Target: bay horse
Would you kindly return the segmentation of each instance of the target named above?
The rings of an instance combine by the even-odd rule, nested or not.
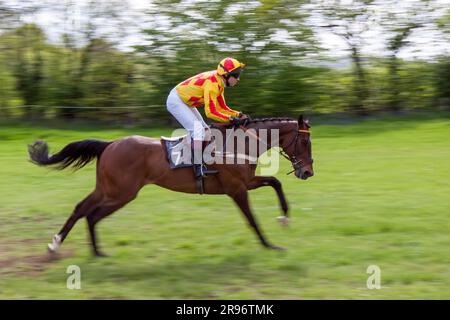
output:
[[[68,167],[78,169],[97,158],[96,171],[96,185],[94,190],[83,200],[77,204],[73,212],[61,229],[53,238],[53,243],[48,245],[49,252],[55,252],[66,238],[76,222],[81,218],[86,217],[93,253],[97,256],[105,256],[99,248],[96,236],[96,224],[104,218],[121,208],[134,199],[141,188],[148,184],[154,184],[174,191],[188,193],[197,193],[196,182],[191,168],[170,169],[162,139],[139,136],[131,136],[108,142],[89,139],[70,143],[57,153],[49,156],[47,142],[37,140],[33,145],[29,145],[30,160],[35,164],[61,170]],[[259,227],[251,211],[248,199],[248,190],[270,185],[276,191],[283,213],[282,222],[288,223],[288,205],[279,180],[272,176],[255,176],[256,164],[211,164],[209,168],[217,170],[218,173],[205,179],[204,194],[225,194],[232,198],[244,215],[248,223],[255,232],[264,248],[283,249],[268,242]],[[244,127],[255,130],[257,137],[260,129],[279,130],[279,141],[269,141],[267,147],[279,146],[281,154],[291,161],[296,177],[305,180],[313,175],[309,123],[300,116],[298,120],[290,118],[269,118],[249,120]]]

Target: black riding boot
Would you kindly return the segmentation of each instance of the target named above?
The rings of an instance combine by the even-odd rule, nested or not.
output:
[[[205,164],[195,164],[195,163],[193,164],[194,174],[195,178],[198,179],[206,176],[210,174],[214,174],[218,173],[218,170],[211,170],[206,168]]]
[[[215,170],[208,170],[203,162],[203,158],[201,154],[196,155],[194,149],[192,149],[192,157],[194,173],[196,179],[202,178],[208,175],[209,174],[215,174],[219,171]]]

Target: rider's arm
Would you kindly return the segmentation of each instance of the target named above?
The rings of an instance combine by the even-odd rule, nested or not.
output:
[[[211,83],[205,85],[204,93],[205,113],[207,117],[216,121],[223,122],[229,122],[232,115],[229,111],[223,109],[218,99],[220,95],[217,87],[216,87]]]
[[[237,111],[230,108],[226,105],[225,99],[222,90],[222,92],[221,94],[217,96],[217,100],[221,109],[222,112],[230,116],[237,117],[241,114]]]

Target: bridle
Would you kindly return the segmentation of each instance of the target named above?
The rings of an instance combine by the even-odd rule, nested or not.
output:
[[[301,131],[302,132],[307,133],[312,133],[310,132],[312,131],[299,129],[298,131],[297,129],[296,136],[291,141],[288,145],[280,149],[279,153],[285,158],[291,162],[293,168],[294,169],[286,174],[289,175],[297,170],[301,169],[301,167],[305,165],[302,160],[303,159],[297,159],[296,155],[297,153],[297,149],[298,145],[297,142],[300,136]],[[293,155],[288,155],[284,150],[289,148],[293,143],[294,145],[294,151]],[[313,163],[313,159],[311,159],[311,164]]]
[[[288,175],[300,169],[302,168],[300,167],[305,165],[302,160],[303,159],[297,159],[296,155],[297,153],[297,142],[301,132],[307,133],[311,133],[311,131],[307,130],[298,129],[294,138],[287,146],[279,149],[279,153],[285,158],[290,161],[294,169],[286,174]],[[287,154],[284,150],[284,149],[288,149],[294,142],[295,145],[294,150],[294,154],[291,156]],[[259,141],[265,144],[257,135],[250,134]],[[240,128],[244,131],[248,130],[243,126],[241,125],[238,127]],[[314,159],[310,158],[310,164],[312,164]]]

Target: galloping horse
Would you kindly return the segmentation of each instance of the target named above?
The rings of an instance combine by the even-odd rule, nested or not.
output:
[[[49,156],[47,143],[38,141],[28,147],[32,163],[57,169],[63,169],[71,166],[78,169],[97,158],[96,187],[86,198],[77,204],[72,214],[59,232],[53,239],[53,243],[48,245],[50,252],[55,252],[65,239],[76,222],[81,218],[86,217],[93,251],[96,256],[104,256],[97,244],[95,228],[98,222],[133,200],[144,185],[153,184],[175,191],[189,193],[197,193],[196,182],[191,168],[170,169],[164,145],[160,139],[140,136],[132,136],[112,141],[86,140],[70,143],[56,154]],[[262,233],[251,211],[248,200],[248,190],[270,185],[276,190],[284,216],[284,222],[287,222],[288,206],[279,180],[271,176],[255,176],[256,164],[213,164],[208,167],[219,172],[205,179],[204,194],[225,194],[231,197],[244,214],[249,224],[254,230],[263,246],[273,249],[283,249],[268,242]],[[274,118],[256,119],[248,121],[244,128],[255,130],[257,137],[260,129],[278,130],[279,141],[269,141],[267,147],[280,146],[281,154],[291,161],[296,177],[305,180],[313,175],[309,124],[300,116],[298,120],[290,118]]]

